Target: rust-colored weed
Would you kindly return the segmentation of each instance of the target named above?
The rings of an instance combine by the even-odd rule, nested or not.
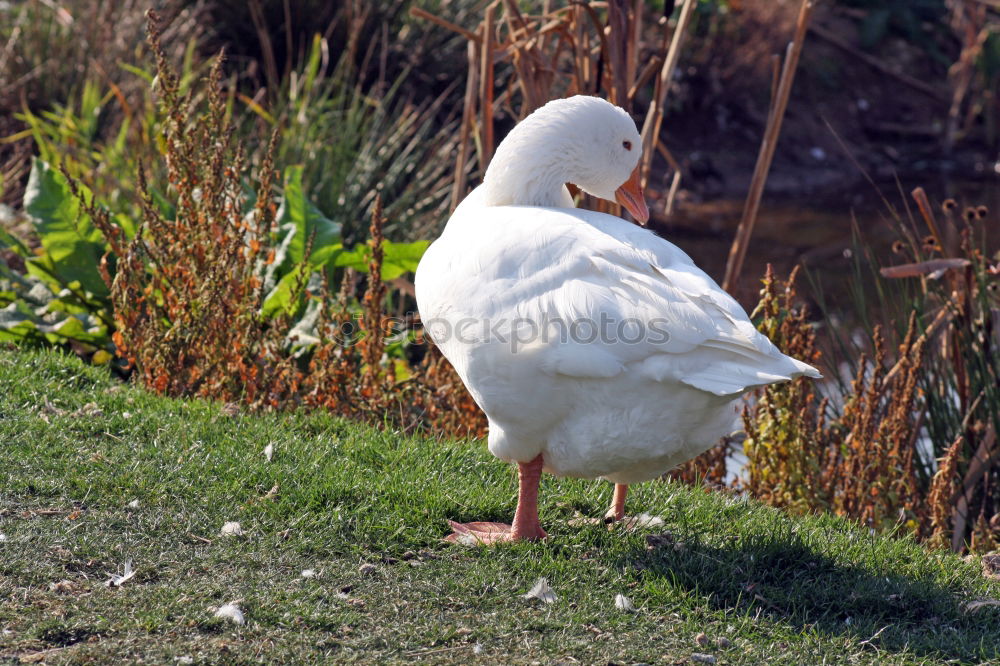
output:
[[[261,312],[266,293],[261,269],[275,262],[275,203],[271,189],[276,177],[271,159],[278,137],[273,135],[268,153],[253,175],[257,199],[251,210],[245,213],[244,180],[248,177],[243,148],[236,140],[221,89],[221,56],[207,79],[204,105],[181,93],[178,80],[160,47],[156,16],[149,13],[149,40],[156,56],[161,113],[165,117],[163,142],[171,207],[156,201],[141,169],[138,179],[143,220],[133,238],[128,238],[109,213],[92,201],[83,202],[110,246],[100,269],[110,287],[115,316],[117,353],[125,359],[145,386],[159,393],[241,403],[252,409],[326,408],[340,415],[409,428],[430,427],[446,435],[481,435],[486,427],[483,417],[447,362],[434,352],[400,381],[394,359],[387,359],[385,341],[390,332],[384,306],[388,287],[381,278],[385,218],[377,196],[371,213],[370,266],[360,304],[353,297],[360,277],[348,269],[335,299],[326,280],[319,289],[309,290],[307,265],[300,266],[291,293],[314,308],[317,342],[305,351],[292,348],[298,334],[289,313],[266,318]],[[353,335],[353,324],[358,323],[360,337]]]

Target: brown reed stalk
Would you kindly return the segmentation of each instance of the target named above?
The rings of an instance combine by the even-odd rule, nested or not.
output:
[[[481,118],[480,123],[481,138],[480,143],[480,171],[484,174],[492,158],[494,147],[494,66],[493,62],[496,1],[487,7],[484,20],[482,24],[482,42],[480,58],[480,71],[479,76],[480,92],[479,101]]]
[[[697,4],[696,0],[684,0],[671,40],[669,50],[661,68],[654,93],[653,101],[648,109],[641,134],[643,146],[643,150],[641,174],[643,187],[648,185],[655,145],[659,138],[665,110],[665,103],[677,64],[689,21]]]
[[[470,40],[467,46],[468,72],[463,111],[463,119],[460,130],[459,151],[456,161],[455,172],[450,208],[452,212],[456,209],[466,193],[468,172],[468,162],[471,150],[470,141],[475,115],[475,101],[477,88],[478,66],[478,60],[477,45],[475,40]]]
[[[797,20],[795,35],[787,50],[781,77],[777,88],[775,103],[769,112],[767,125],[752,179],[749,193],[735,238],[730,249],[722,287],[727,291],[732,292],[739,277],[755,224],[768,174],[780,134],[781,127],[813,8],[813,0],[803,0]]]

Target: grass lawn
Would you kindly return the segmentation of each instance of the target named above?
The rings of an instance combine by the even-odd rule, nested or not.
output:
[[[55,354],[0,351],[0,587],[0,662],[95,663],[142,660],[153,663],[347,662],[374,663],[665,663],[774,664],[993,662],[1000,660],[1000,608],[965,609],[969,600],[1000,598],[1000,585],[985,580],[978,567],[946,552],[928,552],[907,540],[892,540],[832,517],[796,519],[743,498],[664,483],[638,485],[629,499],[630,512],[648,511],[665,519],[665,525],[632,531],[570,524],[576,512],[600,517],[611,497],[610,483],[544,478],[541,517],[551,536],[545,543],[475,548],[445,545],[446,520],[510,520],[516,487],[512,468],[492,458],[482,443],[448,442],[400,435],[318,415],[229,415],[217,404],[159,398],[116,382],[104,371]],[[552,604],[521,597],[543,575],[559,598]],[[236,601],[246,617],[243,626],[213,615],[215,607]],[[129,560],[136,574],[119,587],[105,586],[112,574],[122,574]],[[226,521],[239,521],[243,536],[221,536]],[[632,600],[634,613],[615,607],[618,593]]]

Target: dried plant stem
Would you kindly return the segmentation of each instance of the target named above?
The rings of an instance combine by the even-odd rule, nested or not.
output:
[[[628,101],[630,105],[641,88],[647,84],[657,70],[662,66],[663,60],[660,56],[654,56],[646,65],[638,76],[633,79],[633,83],[628,92]]]
[[[948,307],[942,307],[931,323],[917,341],[922,345],[926,344],[940,329],[943,325],[951,320],[953,316],[953,312]],[[896,376],[901,369],[902,358],[889,370],[886,376],[886,381],[889,382]],[[953,299],[959,299],[958,292],[953,292]]]
[[[463,119],[460,132],[459,153],[456,159],[455,176],[451,199],[451,211],[455,210],[465,195],[467,180],[467,166],[470,150],[469,142],[475,114],[475,101],[477,89],[478,68],[478,61],[477,46],[475,41],[471,41],[467,44],[468,60],[468,75],[464,103]]]
[[[951,547],[953,551],[960,552],[965,544],[966,530],[970,517],[969,507],[972,503],[975,486],[993,469],[993,462],[1000,453],[996,448],[997,434],[993,423],[989,423],[987,430],[970,462],[959,491],[951,500],[950,504],[954,506],[954,515],[952,532]]]
[[[924,220],[931,232],[938,247],[944,250],[946,246],[940,232],[929,201],[925,191],[922,187],[916,187],[911,193]]]
[[[656,141],[656,149],[667,162],[673,171],[673,175],[671,181],[664,209],[664,213],[669,216],[673,212],[673,208],[676,197],[682,178],[682,171],[680,165],[666,146],[660,141]]]
[[[411,17],[424,19],[464,36],[469,41],[476,43],[480,43],[480,36],[475,33],[420,8],[415,6],[410,8],[409,12]]]
[[[736,236],[730,250],[723,285],[724,290],[731,292],[739,277],[756,220],[767,177],[780,133],[782,122],[789,98],[813,7],[813,0],[803,0],[798,17],[794,39],[788,46],[781,77],[777,90],[775,103],[770,111],[762,145],[752,179],[750,190]]]
[[[610,101],[615,104],[628,110],[627,59],[627,49],[629,26],[629,11],[626,0],[608,0],[608,24],[609,32],[614,38],[609,40],[608,58],[611,71],[611,78]]]
[[[481,120],[480,127],[481,137],[480,146],[481,150],[480,169],[483,175],[491,160],[494,146],[493,102],[494,98],[494,73],[493,56],[496,2],[488,6],[483,24],[482,49],[480,53],[480,106]]]
[[[364,387],[374,393],[379,379],[380,363],[384,350],[383,309],[386,292],[386,286],[380,277],[383,259],[383,228],[385,223],[380,195],[376,195],[371,214],[370,235],[369,245],[371,249],[371,257],[369,265],[368,285],[363,300],[364,307],[362,325],[365,336],[363,340],[362,359],[364,366],[364,374],[363,381]]]
[[[957,495],[955,478],[964,444],[964,436],[960,434],[948,449],[944,456],[939,459],[938,470],[933,478],[927,498],[927,504],[930,510],[931,526],[930,540],[932,544],[943,546],[946,532],[948,531],[954,504],[953,493]]]
[[[659,136],[664,114],[664,107],[666,99],[677,63],[686,30],[696,4],[696,0],[684,0],[671,41],[667,56],[660,71],[653,100],[647,112],[642,131],[643,152],[641,173],[643,186],[647,186],[652,163],[655,144]]]

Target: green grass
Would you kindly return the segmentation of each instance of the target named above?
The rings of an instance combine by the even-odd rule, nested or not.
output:
[[[610,483],[543,479],[542,519],[551,536],[547,542],[484,549],[444,545],[445,518],[506,520],[513,513],[515,486],[511,468],[489,456],[481,443],[444,442],[381,431],[319,415],[227,415],[219,405],[159,398],[116,382],[106,372],[51,353],[0,351],[0,534],[0,662],[33,659],[56,663],[129,661],[207,663],[291,662],[570,663],[685,663],[693,653],[708,653],[722,664],[916,663],[979,662],[999,659],[1000,611],[993,607],[966,614],[964,601],[1000,597],[1000,589],[959,557],[886,538],[832,517],[794,519],[749,500],[661,482],[636,486],[628,509],[661,515],[666,526],[634,532],[568,524],[575,511],[599,517],[610,498]],[[520,598],[540,576],[546,576],[559,598],[550,606]],[[214,617],[211,608],[239,599],[247,621],[243,627]],[[138,574],[120,588],[107,588],[103,583],[130,559]],[[680,545],[647,549],[647,535],[666,532]],[[639,611],[627,614],[613,605],[616,593],[629,596]],[[245,537],[219,536],[225,521],[240,521]],[[272,463],[261,453],[269,442],[275,448]],[[313,579],[300,576],[306,568],[320,572]],[[83,408],[95,402],[101,414]]]

